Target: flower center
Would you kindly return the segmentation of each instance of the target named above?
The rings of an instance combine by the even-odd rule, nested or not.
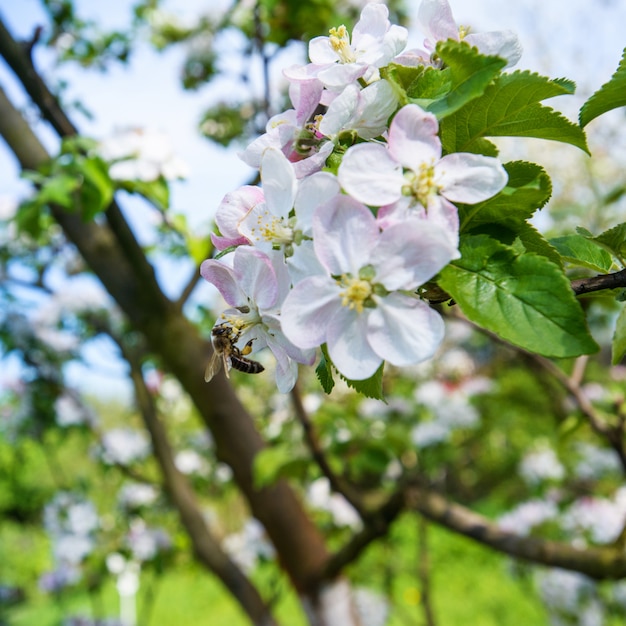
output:
[[[331,28],[329,32],[329,41],[332,48],[337,54],[341,62],[345,64],[353,63],[357,60],[350,46],[350,41],[347,29],[343,24],[337,28]]]
[[[340,279],[340,285],[345,288],[340,293],[342,305],[355,310],[359,313],[363,312],[364,307],[368,306],[370,302],[370,298],[373,292],[371,282],[362,278],[357,278],[347,275],[343,275]]]
[[[412,196],[423,206],[427,209],[430,199],[439,193],[440,187],[435,180],[435,175],[434,162],[429,163],[422,163],[418,172],[409,171],[405,173],[406,182],[402,189],[402,194],[406,196]]]
[[[466,36],[467,35],[468,35],[470,31],[470,27],[460,25],[458,30],[459,34],[459,41],[463,41]]]
[[[250,230],[252,237],[258,241],[266,241],[278,246],[287,245],[293,242],[294,238],[294,230],[285,219],[274,215],[267,210],[257,217],[257,225],[252,227]]]

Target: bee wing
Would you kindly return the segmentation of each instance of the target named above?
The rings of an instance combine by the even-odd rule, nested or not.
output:
[[[226,358],[224,354],[221,354],[216,351],[214,351],[207,365],[205,372],[205,382],[209,382],[219,371],[221,369],[223,362],[225,365]],[[225,368],[226,374],[228,378],[228,368]]]

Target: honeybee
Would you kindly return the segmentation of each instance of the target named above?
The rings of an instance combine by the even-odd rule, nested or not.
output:
[[[226,376],[229,377],[229,371],[231,367],[239,371],[250,374],[256,374],[262,372],[265,368],[260,363],[245,357],[251,352],[253,339],[246,344],[243,349],[238,348],[235,344],[238,338],[238,332],[224,324],[216,325],[212,330],[212,342],[214,351],[208,364],[205,371],[205,381],[208,382],[217,374],[223,365]]]

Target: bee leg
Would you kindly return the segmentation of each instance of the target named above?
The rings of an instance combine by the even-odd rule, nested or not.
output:
[[[251,340],[247,342],[243,349],[241,349],[241,354],[245,356],[246,355],[250,354],[252,350],[252,344],[254,340],[255,339],[251,339]]]

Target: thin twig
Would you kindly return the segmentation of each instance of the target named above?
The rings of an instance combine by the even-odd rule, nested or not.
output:
[[[328,479],[330,486],[333,491],[342,495],[353,507],[358,513],[362,520],[369,516],[368,515],[361,496],[354,487],[344,478],[336,474],[332,468],[321,446],[313,425],[304,407],[298,385],[296,384],[291,392],[291,396],[295,414],[303,429],[306,444],[315,462],[318,466],[324,476]]]

